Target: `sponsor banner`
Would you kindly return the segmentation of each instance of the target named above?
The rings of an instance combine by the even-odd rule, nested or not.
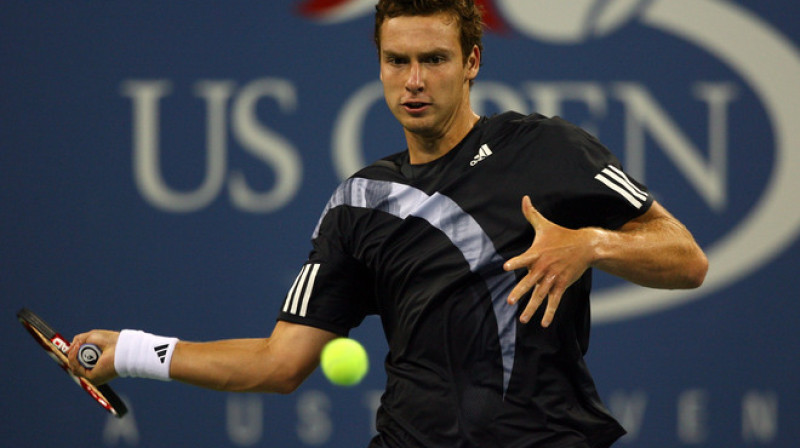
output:
[[[215,1],[189,5],[181,2],[5,2],[0,21],[0,181],[3,312],[8,316],[27,305],[68,333],[97,328],[133,328],[195,340],[267,336],[308,253],[310,237],[332,190],[345,178],[369,161],[404,148],[403,133],[384,104],[372,34],[374,0]],[[607,406],[629,432],[619,445],[639,447],[790,447],[800,436],[794,421],[800,413],[800,363],[794,353],[800,346],[797,268],[800,264],[800,30],[794,25],[800,6],[794,1],[716,0],[482,0],[490,30],[484,39],[483,65],[473,90],[473,105],[481,115],[507,110],[560,115],[594,133],[622,160],[628,173],[647,184],[654,196],[689,227],[709,255],[711,266],[705,286],[693,291],[643,289],[598,273],[592,302],[594,326],[588,361]],[[292,396],[219,393],[176,384],[126,379],[113,383],[132,411],[124,420],[109,418],[72,388],[60,388],[62,379],[14,323],[2,327],[3,355],[16,367],[3,373],[2,394],[10,405],[0,427],[10,446],[276,446],[321,447],[366,446],[374,430],[374,418],[384,380],[381,363],[386,347],[378,319],[369,319],[351,335],[365,343],[373,364],[364,383],[356,388],[334,388],[317,372]],[[42,412],[60,416],[58,425],[40,425]],[[493,154],[487,146],[475,156],[475,165]],[[598,181],[611,183],[616,173],[606,172]]]

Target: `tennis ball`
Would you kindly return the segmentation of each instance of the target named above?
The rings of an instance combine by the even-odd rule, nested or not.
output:
[[[364,348],[358,341],[348,338],[337,338],[327,343],[321,354],[321,364],[322,370],[325,375],[333,384],[341,386],[352,386],[358,384],[368,372],[369,364],[367,352]]]

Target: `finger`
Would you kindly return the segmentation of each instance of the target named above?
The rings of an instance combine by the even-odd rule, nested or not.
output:
[[[85,376],[85,370],[80,364],[77,359],[78,350],[86,341],[88,339],[89,333],[83,333],[75,336],[70,344],[70,348],[67,354],[70,368],[73,372],[81,376]]]
[[[74,347],[77,347],[75,340],[73,338],[69,351],[67,352],[68,366],[74,373],[79,363],[77,361],[77,349],[74,349]]]
[[[550,275],[538,282],[528,303],[520,317],[520,322],[524,324],[528,323],[548,295],[553,285],[555,279],[555,275]]]
[[[553,288],[548,297],[548,301],[543,318],[541,322],[542,327],[546,328],[549,327],[553,320],[558,307],[563,296],[564,290],[559,288]]]
[[[504,270],[511,271],[525,267],[534,265],[538,260],[540,256],[539,254],[531,250],[529,250],[521,254],[508,260],[503,266]]]
[[[520,280],[508,296],[507,300],[509,304],[513,305],[517,303],[521,297],[522,297],[535,286],[541,277],[541,273],[534,271],[530,271],[527,275]]]
[[[75,335],[73,338],[72,343],[71,341],[69,352],[76,350],[79,346],[85,342],[87,335],[87,333],[80,333],[82,334]]]
[[[525,195],[522,200],[522,212],[530,224],[536,229],[539,219],[540,215],[533,205],[529,196]]]
[[[522,202],[522,210],[523,214],[531,225],[533,226],[534,230],[538,230],[545,224],[549,222],[533,205],[531,200],[529,196],[525,195]]]
[[[78,350],[74,349],[75,350],[70,350],[68,357],[68,365],[73,374],[85,378],[89,372],[78,362],[77,355]],[[78,345],[74,345],[71,347],[79,347]]]

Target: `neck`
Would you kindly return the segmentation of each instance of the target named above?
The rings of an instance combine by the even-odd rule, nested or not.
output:
[[[443,156],[455,147],[470,131],[480,118],[479,116],[470,109],[460,120],[456,120],[446,131],[439,135],[426,135],[415,133],[405,130],[405,134],[409,152],[409,160],[411,164],[422,164],[430,162]]]

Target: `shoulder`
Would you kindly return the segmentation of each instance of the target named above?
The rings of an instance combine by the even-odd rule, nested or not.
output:
[[[594,137],[578,126],[558,116],[549,117],[536,113],[526,115],[511,111],[486,118],[482,126],[483,135],[490,136],[494,135],[507,137],[511,136],[516,139],[527,138],[545,139],[556,142],[575,143],[586,141],[597,141]]]
[[[482,133],[485,140],[496,144],[498,148],[506,148],[520,153],[538,157],[554,157],[559,160],[580,157],[607,159],[610,152],[597,138],[578,126],[558,116],[549,117],[536,113],[525,115],[515,112],[507,112],[486,119]]]
[[[520,131],[517,135],[524,141],[533,144],[532,146],[543,149],[552,156],[561,159],[573,160],[577,158],[589,160],[600,166],[604,165],[610,162],[616,164],[617,162],[611,151],[596,137],[582,128],[558,116],[550,117],[544,117],[538,115],[524,117],[520,121]]]
[[[407,151],[404,150],[375,161],[359,170],[348,178],[345,183],[350,180],[355,179],[389,180],[393,180],[400,174],[400,168],[403,164],[404,158],[407,159]]]
[[[562,141],[571,145],[590,146],[600,145],[599,140],[588,132],[576,125],[558,116],[543,120],[537,124],[543,137]]]
[[[484,118],[480,124],[482,133],[485,135],[513,132],[526,129],[534,129],[549,118],[537,113],[526,115],[513,111],[509,111],[503,113]]]
[[[536,131],[541,137],[559,139],[563,139],[569,141],[579,141],[589,139],[595,139],[590,134],[578,126],[558,116],[548,117],[538,114],[533,114],[525,116],[520,116],[514,119],[508,121],[521,131]]]

